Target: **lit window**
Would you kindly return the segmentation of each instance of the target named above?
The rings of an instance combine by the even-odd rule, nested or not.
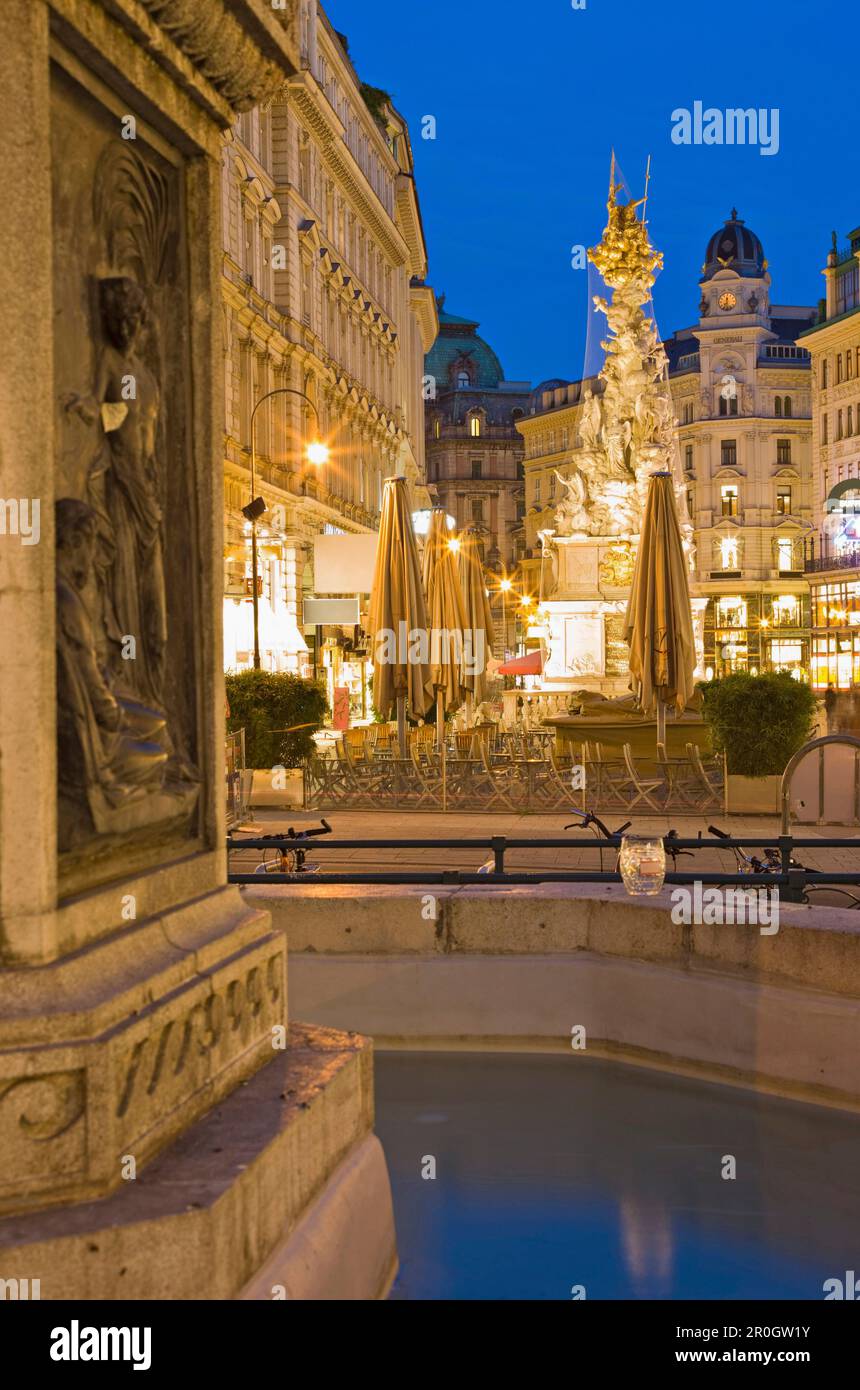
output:
[[[733,517],[738,515],[738,490],[736,485],[723,485],[721,488],[721,515],[728,517]]]
[[[723,570],[728,570],[733,571],[738,569],[738,541],[736,536],[728,536],[721,539],[719,544],[720,548],[720,565]]]
[[[470,427],[470,433],[472,437],[480,437],[482,432],[481,425],[481,420],[478,415],[471,416],[469,421]]]
[[[786,486],[779,486],[776,491],[776,510],[778,514],[787,515],[791,513],[791,488]]]
[[[778,567],[781,572],[791,571],[794,567],[793,562],[793,541],[789,538],[782,538],[777,541],[777,551]]]

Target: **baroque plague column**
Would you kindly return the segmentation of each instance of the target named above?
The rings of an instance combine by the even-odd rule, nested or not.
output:
[[[687,553],[692,553],[692,531],[674,445],[673,410],[667,375],[667,359],[653,319],[646,310],[663,257],[650,243],[646,221],[636,213],[642,202],[619,202],[613,163],[608,202],[608,220],[601,242],[587,254],[612,293],[611,300],[595,295],[595,308],[606,316],[609,333],[602,346],[607,356],[593,389],[584,392],[579,425],[580,444],[565,475],[557,474],[565,494],[557,510],[555,528],[541,532],[544,560],[542,597],[549,624],[549,652],[544,671],[545,690],[592,689],[606,695],[626,695],[629,678],[620,630],[633,573],[635,555],[650,473],[661,468],[671,469]]]
[[[0,739],[0,1277],[40,1281],[42,1298],[268,1298],[276,1282],[291,1296],[374,1297],[385,1291],[396,1261],[385,1160],[374,1136],[370,1045],[353,1035],[287,1025],[286,942],[263,912],[226,884],[222,646],[222,490],[223,368],[219,337],[220,141],[238,113],[269,99],[298,68],[299,7],[244,0],[6,0],[0,8],[0,100],[7,137],[29,154],[3,208],[6,253],[0,271],[7,367],[0,383],[0,460],[5,494],[27,500],[41,522],[38,545],[0,537]],[[345,1188],[356,1197],[326,1227],[344,1270],[318,1240],[309,1262],[302,1233],[316,1203]]]

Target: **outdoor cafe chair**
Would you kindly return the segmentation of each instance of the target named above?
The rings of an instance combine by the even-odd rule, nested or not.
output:
[[[703,806],[722,805],[724,786],[724,779],[719,759],[711,759],[707,768],[702,758],[700,750],[696,744],[691,742],[686,745],[688,757],[697,779],[707,799],[703,802]]]
[[[627,810],[634,809],[642,799],[656,812],[660,812],[662,808],[655,799],[654,794],[666,785],[662,777],[645,777],[637,768],[635,763],[631,743],[626,743],[623,747],[624,762],[628,776],[627,785],[633,798],[627,802]]]
[[[418,741],[414,739],[410,745],[410,751],[414,784],[414,809],[420,809],[425,806],[436,808],[441,804],[442,794],[442,773],[441,764],[437,767],[435,760],[423,753]]]

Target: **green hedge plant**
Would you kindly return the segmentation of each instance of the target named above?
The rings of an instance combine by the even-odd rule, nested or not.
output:
[[[816,707],[816,698],[809,686],[786,673],[770,673],[753,676],[745,673],[736,673],[703,685],[703,715],[710,728],[714,751],[726,754],[728,773],[753,777],[782,774],[791,757],[812,736]]]
[[[288,673],[276,673],[253,669],[226,674],[226,690],[229,712],[227,726],[230,733],[245,729],[246,764],[251,769],[270,769],[276,766],[298,767],[314,751],[313,734],[324,722],[327,704],[324,686]],[[290,733],[279,732],[298,725],[310,725]]]

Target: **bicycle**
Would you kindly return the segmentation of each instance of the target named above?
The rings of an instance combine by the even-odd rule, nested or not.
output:
[[[808,883],[799,888],[799,902],[804,905],[838,907],[848,910],[860,909],[860,898],[846,888],[835,885]],[[769,846],[763,848],[763,858],[744,853],[741,847],[734,845],[733,849],[739,874],[755,876],[782,872],[782,858],[778,848]],[[709,825],[708,833],[719,839],[731,839],[728,833],[713,825]],[[805,866],[791,856],[788,869],[806,873]]]
[[[286,847],[281,844],[263,850],[263,858],[253,871],[255,875],[282,874],[296,877],[313,875],[320,872],[321,864],[307,861],[307,851],[300,842],[304,842],[313,838],[333,833],[330,824],[322,817],[320,827],[297,831],[292,826],[283,834],[254,837],[258,839],[282,841],[285,837],[296,844],[296,848]],[[241,841],[233,841],[230,846],[230,850],[241,849]]]

